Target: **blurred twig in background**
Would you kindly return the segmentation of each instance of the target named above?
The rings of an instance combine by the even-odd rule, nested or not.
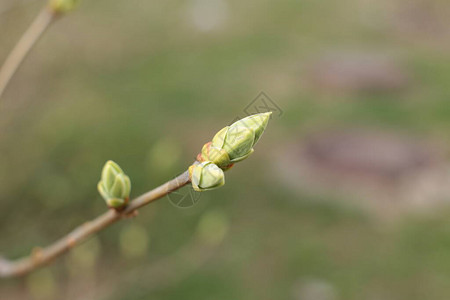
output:
[[[59,15],[56,11],[51,9],[47,4],[41,11],[20,39],[9,55],[6,59],[0,70],[0,98],[1,98],[8,84],[28,54],[35,44],[50,25],[57,17]]]
[[[121,212],[111,209],[90,222],[85,223],[76,228],[66,236],[60,239],[53,244],[43,249],[37,248],[33,250],[31,255],[14,261],[10,261],[0,258],[0,277],[11,277],[24,275],[50,262],[55,258],[63,254],[78,244],[84,241],[95,233],[124,218],[135,215],[136,210],[166,195],[171,192],[180,188],[190,182],[188,170],[177,177],[154,189],[136,198]]]

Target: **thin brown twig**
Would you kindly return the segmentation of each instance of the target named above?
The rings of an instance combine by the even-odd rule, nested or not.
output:
[[[4,278],[22,276],[52,261],[97,232],[101,231],[110,225],[122,219],[135,214],[138,209],[184,186],[190,182],[188,170],[177,177],[146,193],[132,200],[124,210],[119,212],[113,209],[111,209],[91,221],[85,223],[76,228],[71,232],[54,243],[45,248],[37,248],[32,251],[31,255],[12,261],[0,258],[0,277]]]
[[[1,98],[12,78],[30,51],[36,43],[52,22],[56,19],[59,14],[53,11],[47,6],[43,8],[35,19],[22,36],[8,56],[0,69],[0,98]]]

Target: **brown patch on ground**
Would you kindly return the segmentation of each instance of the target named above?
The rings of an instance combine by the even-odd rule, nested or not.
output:
[[[429,142],[420,140],[406,135],[379,131],[358,129],[354,130],[331,131],[315,134],[297,143],[283,147],[276,163],[279,178],[282,178],[283,182],[291,187],[316,194],[321,193],[337,195],[341,198],[349,200],[381,216],[394,216],[407,211],[427,210],[438,207],[450,201],[450,175],[448,163],[437,146]]]
[[[309,66],[306,76],[306,80],[311,87],[324,91],[332,92],[336,91],[343,92],[360,92],[373,93],[398,91],[407,87],[410,80],[407,72],[392,58],[378,54],[351,52],[344,52],[330,54],[323,56]]]
[[[394,30],[403,36],[410,37],[414,39],[422,39],[431,40],[436,39],[440,42],[448,40],[450,37],[450,21],[449,17],[450,13],[450,5],[447,1],[435,0],[410,0],[406,1],[396,1],[395,3],[390,21]]]

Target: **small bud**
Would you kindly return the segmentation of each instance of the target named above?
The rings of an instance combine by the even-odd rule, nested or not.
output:
[[[209,161],[206,161],[199,164],[193,165],[189,167],[189,174],[194,190],[198,191],[202,191],[211,190],[222,186],[225,184],[225,180],[223,171],[218,166],[213,163]]]
[[[248,157],[253,152],[253,148],[263,133],[267,125],[270,118],[271,112],[267,113],[263,113],[252,115],[235,122],[231,125],[224,128],[215,135],[213,139],[211,148],[215,148],[226,151],[229,157],[231,163],[238,162]]]
[[[67,13],[73,10],[77,5],[79,1],[80,0],[49,0],[49,6],[52,11],[56,13]]]
[[[108,206],[114,208],[121,208],[125,206],[128,202],[131,188],[131,183],[129,178],[118,165],[111,160],[107,162],[103,168],[100,182],[98,184],[98,190],[101,195],[105,200]]]

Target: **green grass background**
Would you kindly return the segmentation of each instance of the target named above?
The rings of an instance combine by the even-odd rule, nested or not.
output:
[[[337,299],[448,299],[450,292],[450,210],[442,209],[427,217],[407,216],[387,224],[358,209],[341,203],[337,196],[325,201],[318,196],[287,189],[271,170],[270,160],[279,154],[274,151],[285,143],[298,141],[313,128],[343,126],[365,126],[437,138],[444,146],[450,143],[450,74],[449,35],[436,36],[420,33],[413,37],[394,31],[396,16],[389,6],[390,1],[264,0],[227,1],[230,15],[222,28],[209,32],[197,31],[187,19],[191,1],[83,0],[76,11],[60,20],[47,32],[14,78],[0,105],[0,252],[9,258],[25,255],[36,245],[45,246],[81,223],[103,212],[106,207],[95,189],[102,165],[108,158],[118,162],[132,178],[133,196],[142,193],[183,171],[214,133],[236,117],[260,91],[265,91],[285,112],[271,122],[254,155],[228,172],[225,188],[202,194],[199,204],[189,209],[177,209],[166,198],[141,210],[138,217],[110,227],[75,252],[57,260],[53,265],[23,279],[0,281],[0,293],[14,299],[294,299],[296,286],[309,280],[324,282],[332,288]],[[305,87],[303,74],[304,66],[325,52],[355,50],[377,53],[394,53],[406,67],[412,82],[404,92],[372,94],[326,94]],[[35,1],[0,16],[0,56],[5,57],[43,3]],[[438,11],[448,12],[449,6],[445,1],[432,0]],[[144,250],[128,256],[127,246]],[[144,241],[141,246],[123,244],[135,240]],[[130,228],[136,238],[122,238]],[[393,1],[401,9],[408,1]]]

